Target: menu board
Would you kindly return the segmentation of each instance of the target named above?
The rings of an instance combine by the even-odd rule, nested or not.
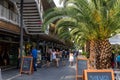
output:
[[[85,80],[114,80],[114,75],[113,70],[85,70],[85,74],[84,72],[85,76]]]
[[[22,60],[20,72],[20,73],[24,72],[22,73],[27,73],[31,74],[32,72],[32,68],[33,64],[32,66],[33,62],[33,58],[30,56],[26,56],[22,58]]]
[[[77,80],[80,80],[78,79],[82,80],[84,70],[87,69],[88,69],[88,60],[85,58],[79,58],[77,59],[76,70],[76,76]]]

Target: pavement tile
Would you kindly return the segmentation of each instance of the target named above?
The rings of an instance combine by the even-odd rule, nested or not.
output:
[[[60,66],[57,68],[53,66],[51,66],[48,68],[44,67],[42,68],[38,68],[37,71],[30,75],[27,74],[18,75],[19,74],[19,71],[18,70],[14,70],[8,71],[2,73],[3,79],[4,80],[75,80],[75,72],[76,74],[75,67],[75,63],[74,66],[69,66],[69,62],[67,62],[66,66],[62,66],[60,63]],[[17,75],[19,76],[14,77],[16,78],[10,79],[8,78],[10,78],[15,75]]]

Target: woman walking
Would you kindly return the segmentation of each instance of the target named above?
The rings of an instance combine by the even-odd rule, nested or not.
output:
[[[69,57],[69,61],[71,66],[73,66],[74,58],[73,52],[70,52]]]

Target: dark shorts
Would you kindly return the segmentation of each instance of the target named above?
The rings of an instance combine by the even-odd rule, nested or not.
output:
[[[62,56],[62,61],[66,60],[65,59],[65,56]]]

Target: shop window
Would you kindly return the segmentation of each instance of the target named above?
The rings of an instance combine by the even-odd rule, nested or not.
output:
[[[9,19],[12,20],[13,20],[14,14],[13,15],[14,9],[14,4],[11,2],[9,2],[8,7],[10,11],[9,12]]]

